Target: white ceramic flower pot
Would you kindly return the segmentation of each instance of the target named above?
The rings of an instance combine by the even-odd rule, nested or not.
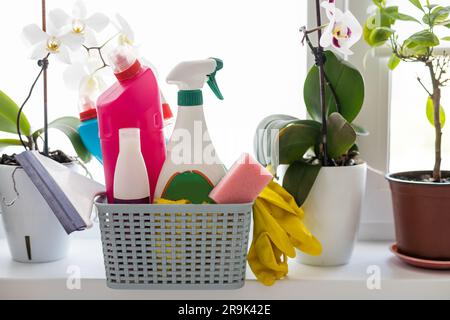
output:
[[[298,252],[298,262],[308,265],[328,267],[348,264],[351,258],[354,248],[360,223],[361,211],[366,188],[367,168],[366,163],[359,166],[331,168],[322,168],[317,180],[304,206],[305,216],[304,222],[309,229],[320,241],[323,247],[323,254],[318,257],[313,257]]]
[[[1,214],[9,247],[13,260],[24,263],[43,263],[61,260],[67,256],[69,245],[69,237],[39,192],[22,169],[18,169],[14,175],[18,197],[14,189],[12,176],[16,167],[0,165],[0,192]]]

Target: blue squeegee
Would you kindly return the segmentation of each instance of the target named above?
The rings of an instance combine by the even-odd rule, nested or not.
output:
[[[76,231],[81,231],[92,226],[90,219],[93,203],[96,196],[104,193],[104,186],[97,183],[40,154],[35,151],[27,151],[19,155],[16,155],[16,159],[20,164],[26,173],[43,197],[67,233],[70,234]]]

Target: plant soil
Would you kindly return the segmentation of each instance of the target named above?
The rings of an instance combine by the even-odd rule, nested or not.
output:
[[[63,152],[59,150],[57,150],[49,153],[49,158],[59,163],[64,164],[70,163],[74,161],[75,161],[75,159],[68,156]],[[0,165],[16,166],[20,166],[20,164],[16,161],[15,156],[15,154],[11,155],[7,155],[5,154],[1,156],[0,161]]]
[[[429,173],[419,172],[415,174],[413,173],[406,173],[408,174],[403,173],[396,175],[392,176],[396,179],[404,181],[413,182],[433,183],[440,184],[446,184],[450,183],[450,173],[444,172],[442,172],[442,178],[440,182],[436,182],[433,178],[433,174],[431,173]]]
[[[360,155],[358,151],[351,151],[346,155],[345,155],[338,159],[333,161],[334,166],[339,167],[344,167],[360,165],[361,164],[365,162],[360,159]]]

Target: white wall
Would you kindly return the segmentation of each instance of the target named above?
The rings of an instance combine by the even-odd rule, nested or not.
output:
[[[141,1],[97,0],[88,2],[88,8],[94,11],[101,11],[113,16],[117,12],[126,17],[135,30],[141,53],[157,67],[163,80],[168,73],[179,61],[204,58],[212,56],[222,58],[226,67],[217,77],[225,98],[224,102],[218,101],[209,90],[205,90],[207,120],[218,151],[228,166],[244,151],[253,151],[253,134],[257,124],[263,117],[275,113],[285,113],[300,116],[305,115],[301,89],[306,66],[305,49],[300,45],[298,29],[305,17],[305,1],[286,0],[281,3],[268,0],[227,1],[209,0],[175,0]],[[0,10],[0,24],[2,47],[0,54],[2,69],[0,77],[0,89],[6,92],[19,103],[25,98],[29,87],[38,70],[34,62],[27,59],[29,50],[20,39],[21,29],[27,24],[40,21],[40,0],[18,0],[8,2],[8,10]],[[75,92],[68,91],[61,83],[61,74],[66,66],[52,60],[49,72],[50,82],[50,119],[65,115],[77,115],[77,97]],[[41,125],[41,94],[39,86],[25,112],[36,127]],[[60,7],[70,12],[74,1],[48,0],[49,9]],[[172,106],[176,107],[176,87],[168,87],[164,82],[163,88]],[[60,141],[54,137],[52,143]]]
[[[306,1],[290,0],[277,1],[263,0],[230,1],[208,0],[154,0],[150,1],[132,0],[86,0],[90,12],[100,11],[112,16],[118,12],[127,19],[135,30],[141,53],[157,67],[162,78],[180,61],[184,60],[217,57],[224,59],[225,69],[216,77],[226,100],[222,102],[218,101],[209,90],[205,90],[206,117],[213,141],[224,163],[230,166],[242,152],[253,152],[253,136],[258,122],[267,115],[281,113],[304,117],[305,113],[302,94],[302,87],[306,70],[306,50],[300,44],[299,28],[306,20]],[[28,59],[30,49],[25,45],[20,36],[23,26],[32,23],[40,23],[40,0],[16,0],[3,3],[0,12],[0,71],[0,88],[21,104],[39,70],[35,62]],[[68,90],[62,83],[62,73],[67,67],[52,59],[49,71],[49,120],[68,115],[77,116],[77,93]],[[42,127],[42,88],[39,84],[25,111],[34,128]],[[65,138],[56,132],[51,132],[51,148],[60,148],[73,153]],[[59,7],[70,13],[74,0],[47,0],[48,10]],[[162,87],[171,105],[175,108],[177,89],[163,83]],[[102,168],[94,161],[90,167],[97,179],[102,180]],[[9,153],[22,151],[10,149]]]

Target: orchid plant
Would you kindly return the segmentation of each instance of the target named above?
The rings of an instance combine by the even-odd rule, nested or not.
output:
[[[44,86],[45,96],[47,96],[47,87],[46,74],[50,59],[55,58],[62,63],[66,64],[67,68],[63,75],[64,81],[69,89],[79,90],[80,104],[87,103],[95,103],[94,99],[105,87],[105,77],[109,67],[106,56],[109,46],[125,45],[135,47],[135,35],[128,22],[121,16],[117,14],[114,21],[102,13],[89,13],[85,4],[82,0],[77,0],[70,14],[61,9],[51,10],[48,15],[49,24],[46,23],[45,0],[42,0],[43,6],[43,29],[34,23],[23,28],[23,37],[31,47],[30,59],[37,60],[40,68],[39,73],[31,88],[29,95],[24,104],[20,107],[5,94],[0,91],[0,132],[18,134],[18,139],[0,139],[0,148],[22,145],[25,149],[39,150],[38,140],[43,135],[47,135],[48,129],[52,128],[59,129],[68,136],[80,158],[86,162],[92,158],[82,143],[77,131],[80,122],[78,118],[66,117],[56,120],[49,124],[46,119],[46,99],[44,103],[45,121],[45,127],[32,133],[29,122],[23,112],[24,107],[28,101],[39,78],[44,74]],[[98,38],[108,27],[112,30],[106,41],[100,44]],[[44,138],[44,153],[48,154],[48,138]]]
[[[441,55],[436,53],[436,49],[442,41],[450,41],[450,36],[439,38],[437,34],[439,28],[443,31],[450,29],[450,6],[442,6],[433,4],[429,1],[409,0],[410,4],[417,9],[421,19],[410,16],[400,12],[398,6],[388,6],[385,0],[372,0],[376,8],[367,20],[364,29],[364,36],[367,43],[373,48],[383,46],[388,46],[392,54],[387,66],[393,71],[401,62],[416,63],[422,63],[428,71],[430,76],[431,89],[428,88],[420,77],[417,78],[419,84],[426,92],[428,96],[426,103],[426,116],[435,129],[435,163],[432,176],[429,180],[436,183],[444,181],[441,170],[442,130],[445,124],[445,111],[441,104],[442,88],[450,83],[448,72],[450,65],[450,55],[446,51]],[[402,41],[394,28],[398,20],[418,26],[419,30]]]
[[[344,12],[337,8],[334,0],[328,0],[321,2],[316,0],[317,27],[309,31],[306,27],[301,28],[303,39],[302,43],[306,43],[314,55],[316,63],[309,72],[304,85],[304,96],[305,104],[311,120],[301,120],[286,116],[279,116],[278,122],[270,128],[279,131],[277,138],[270,148],[272,151],[268,159],[259,158],[260,162],[271,167],[275,174],[279,165],[290,165],[284,177],[283,185],[296,199],[299,206],[304,204],[313,186],[322,167],[345,166],[352,166],[360,163],[358,149],[356,142],[358,135],[365,136],[368,132],[353,122],[360,112],[364,101],[365,90],[363,78],[359,71],[349,63],[336,54],[349,55],[354,53],[350,50],[362,37],[363,29],[352,13],[348,10]],[[317,33],[319,37],[319,43],[316,47],[310,38],[312,33]],[[329,22],[322,25],[321,9],[324,9]],[[325,48],[333,49],[325,51]]]

